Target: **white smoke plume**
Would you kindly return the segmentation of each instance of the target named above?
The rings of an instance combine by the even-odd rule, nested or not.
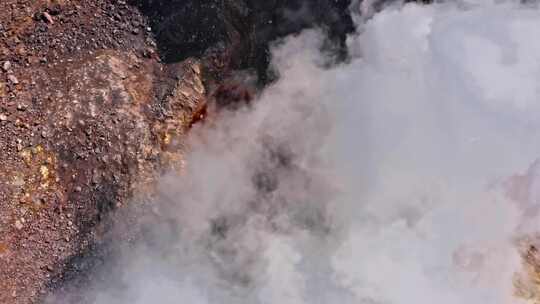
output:
[[[281,78],[262,93],[253,107],[221,115],[214,127],[198,126],[191,135],[184,174],[164,177],[161,187],[163,223],[153,228],[154,240],[123,254],[120,279],[98,288],[95,304],[203,303],[214,304],[251,303],[272,304],[283,303],[472,304],[522,303],[514,294],[513,277],[522,265],[515,239],[538,232],[539,165],[529,168],[540,155],[540,11],[536,7],[510,2],[469,1],[460,3],[442,3],[424,6],[415,4],[389,6],[358,25],[358,32],[347,40],[351,59],[346,63],[331,65],[329,56],[319,51],[325,37],[319,31],[309,30],[276,44],[272,61]]]

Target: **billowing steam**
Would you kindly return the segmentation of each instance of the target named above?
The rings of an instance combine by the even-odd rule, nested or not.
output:
[[[516,240],[537,231],[538,165],[528,170],[540,153],[540,10],[513,3],[465,2],[459,4],[407,5],[389,7],[359,25],[357,34],[349,38],[348,45],[352,58],[346,63],[332,64],[332,55],[320,52],[325,36],[314,29],[284,40],[273,50],[273,62],[281,78],[265,90],[252,107],[221,115],[214,127],[201,125],[193,130],[184,174],[164,177],[160,190],[162,201],[158,207],[163,220],[150,231],[152,239],[123,254],[120,278],[98,288],[95,304],[165,304],[316,303],[475,304],[520,303],[514,292],[514,275],[522,268]]]

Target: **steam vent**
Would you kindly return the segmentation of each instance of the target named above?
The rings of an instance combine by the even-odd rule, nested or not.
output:
[[[540,41],[540,6],[534,1],[492,0],[435,1],[347,0],[0,0],[0,304],[316,304],[432,304],[489,304],[540,303]]]

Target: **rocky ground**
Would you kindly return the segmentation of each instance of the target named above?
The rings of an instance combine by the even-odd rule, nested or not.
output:
[[[312,24],[325,25],[332,38],[342,43],[346,33],[352,29],[352,21],[346,15],[347,1],[312,1],[306,6],[298,1],[242,1],[226,0],[200,1],[42,0],[2,0],[0,4],[0,144],[0,304],[37,303],[49,292],[77,274],[80,262],[100,244],[119,212],[132,202],[141,202],[130,215],[144,214],[150,209],[153,181],[162,172],[181,165],[182,138],[193,124],[207,114],[207,104],[217,100],[216,106],[226,105],[235,100],[251,98],[244,84],[235,83],[232,71],[242,69],[258,76],[260,85],[273,79],[268,72],[268,42]],[[301,8],[311,13],[293,20],[285,16]],[[133,228],[124,238],[129,239],[138,232]]]
[[[0,303],[31,303],[47,292],[48,278],[61,276],[70,258],[85,250],[99,238],[106,215],[125,204],[127,200],[150,183],[167,161],[175,157],[174,138],[183,133],[205,102],[205,88],[202,82],[200,61],[193,59],[164,66],[157,54],[157,46],[145,17],[137,8],[120,1],[3,1],[0,5],[1,16],[0,59],[2,72],[0,78],[0,203]]]

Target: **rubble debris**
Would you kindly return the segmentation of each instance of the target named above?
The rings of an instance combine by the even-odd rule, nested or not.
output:
[[[10,61],[5,61],[2,65],[2,70],[5,72],[9,72],[11,69],[12,65]]]
[[[19,80],[18,79],[15,75],[11,74],[10,73],[7,77],[7,80],[11,83],[15,85],[19,84]]]
[[[43,12],[42,15],[43,20],[50,24],[54,24],[54,21],[51,15],[47,12]]]

